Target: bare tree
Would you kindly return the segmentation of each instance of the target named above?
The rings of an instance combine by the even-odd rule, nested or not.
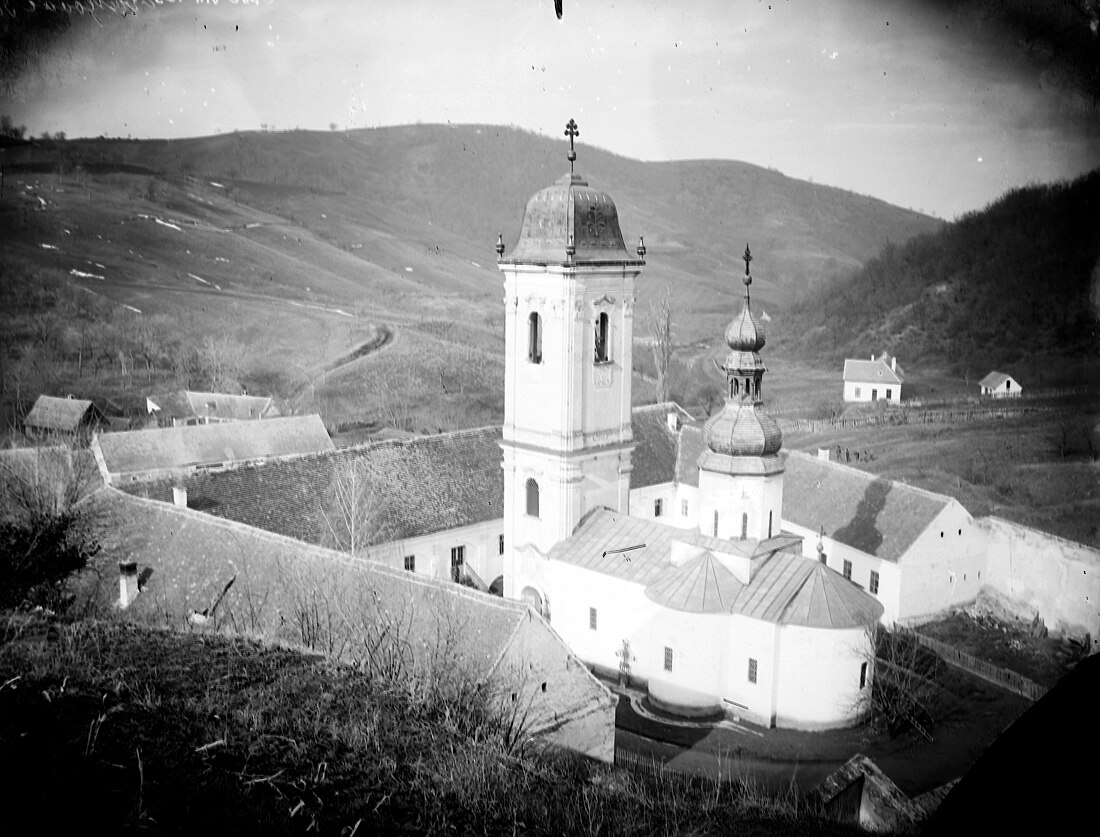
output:
[[[387,521],[388,499],[383,481],[370,468],[369,462],[346,460],[337,465],[327,488],[318,499],[318,516],[321,526],[321,541],[324,546],[352,554],[360,554],[369,546],[388,540],[390,535]]]
[[[200,369],[208,381],[211,391],[217,391],[231,384],[236,384],[247,365],[248,349],[243,343],[224,331],[221,335],[205,337],[197,352]]]
[[[654,387],[656,403],[663,403],[671,399],[671,384],[668,374],[672,358],[672,295],[670,286],[666,286],[664,293],[655,303],[651,303],[649,308],[650,332],[653,341],[651,346],[656,372],[656,381]]]

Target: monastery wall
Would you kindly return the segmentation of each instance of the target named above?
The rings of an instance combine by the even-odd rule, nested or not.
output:
[[[995,589],[1040,615],[1049,628],[1080,639],[1088,632],[1092,641],[1092,651],[1100,649],[1100,550],[1095,549],[995,517],[978,520],[987,540],[987,571],[984,578]]]
[[[871,634],[863,628],[825,630],[789,625],[780,630],[777,679],[776,726],[808,730],[817,730],[852,726],[869,707],[871,691],[873,647]]]

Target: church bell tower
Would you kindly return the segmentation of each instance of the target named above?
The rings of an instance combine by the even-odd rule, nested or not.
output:
[[[635,280],[644,265],[645,248],[640,242],[636,257],[626,251],[614,202],[574,171],[576,123],[571,119],[564,133],[569,139],[570,172],[528,200],[517,246],[505,257],[502,236],[497,242],[498,266],[504,277],[505,329],[505,413],[502,442],[504,478],[505,596],[524,599],[547,613],[545,556],[556,543],[568,537],[586,512],[599,506],[628,511],[632,442],[631,415],[632,336]]]

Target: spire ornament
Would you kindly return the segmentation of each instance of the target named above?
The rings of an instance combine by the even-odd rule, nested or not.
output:
[[[573,172],[573,165],[577,157],[574,147],[574,138],[579,135],[579,130],[575,120],[571,118],[567,123],[564,134],[569,137],[570,147],[567,157],[570,163],[570,167],[571,175]]]
[[[750,264],[753,259],[748,244],[747,244],[742,258],[745,262],[745,275],[743,282],[746,287],[746,302],[749,298],[749,287],[752,283],[752,279],[750,271]]]

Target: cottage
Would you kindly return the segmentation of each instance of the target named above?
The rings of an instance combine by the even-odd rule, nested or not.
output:
[[[1022,394],[1022,386],[1008,374],[995,371],[992,371],[979,382],[981,396],[994,398],[1017,397]]]
[[[89,435],[98,428],[107,424],[107,420],[103,413],[90,401],[71,397],[63,398],[40,395],[24,420],[24,428],[28,435],[39,437],[54,435],[73,437]]]
[[[844,387],[842,399],[846,402],[875,402],[880,400],[889,403],[900,403],[904,376],[902,369],[897,365],[896,358],[884,352],[877,359],[873,354],[870,360],[846,359],[844,363],[843,376]]]
[[[249,421],[276,417],[280,414],[271,397],[180,390],[146,396],[145,402],[147,415],[153,416],[159,426],[180,426],[238,421]]]

